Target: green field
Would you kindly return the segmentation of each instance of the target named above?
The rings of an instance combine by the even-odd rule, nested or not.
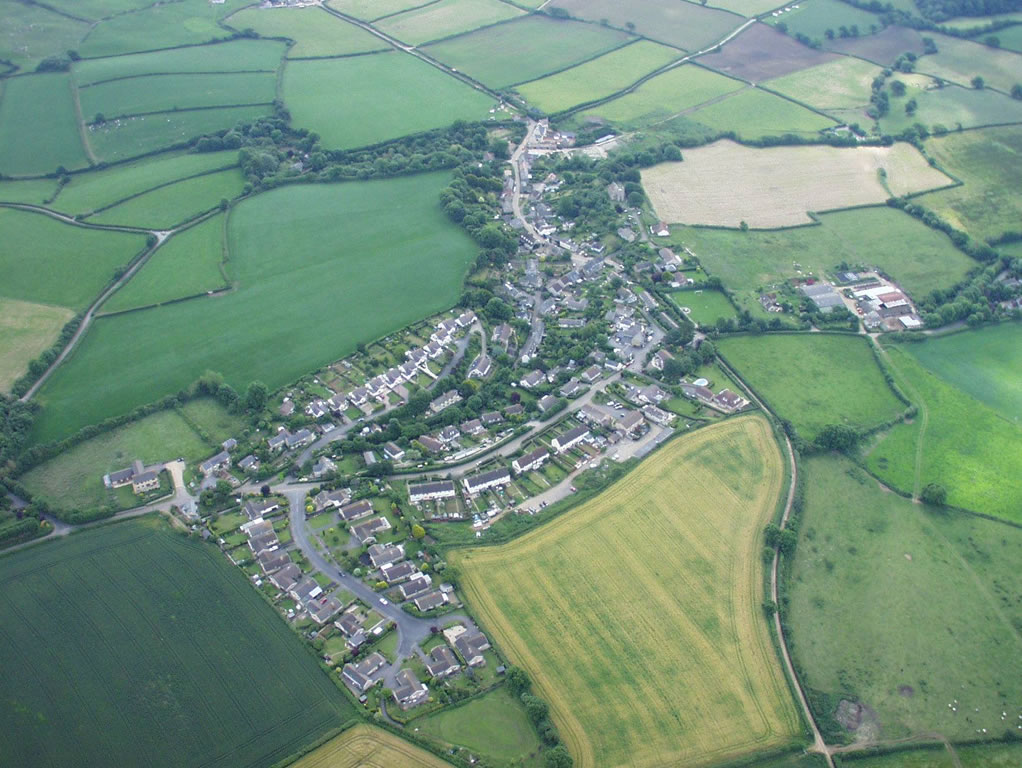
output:
[[[103,312],[113,312],[151,305],[198,294],[224,287],[225,281],[220,265],[224,258],[223,233],[224,215],[217,215],[174,236],[154,252],[142,269],[103,305]]]
[[[83,148],[73,102],[70,80],[66,73],[49,73],[8,79],[4,81],[0,106],[0,173],[7,175],[34,175],[51,173],[60,166],[70,170],[86,166],[88,161]]]
[[[83,118],[90,123],[100,113],[107,119],[121,116],[186,109],[235,105],[268,104],[275,98],[276,76],[270,72],[249,73],[177,74],[142,76],[110,81],[78,89]]]
[[[17,379],[26,372],[28,363],[51,346],[58,336],[61,329],[74,315],[68,308],[20,301],[13,299],[0,297],[0,393],[6,392]]]
[[[1022,24],[1017,24],[1014,26],[1000,30],[995,34],[999,41],[1000,47],[1018,53],[1022,53]]]
[[[689,118],[717,131],[733,131],[740,137],[746,139],[757,139],[764,136],[789,133],[800,134],[816,134],[822,130],[835,126],[835,121],[761,89],[746,89],[720,101],[693,112]]]
[[[395,14],[427,4],[431,0],[327,0],[326,5],[342,13],[364,20],[371,20]]]
[[[118,13],[124,13],[151,5],[150,0],[49,0],[47,6],[61,12],[74,15],[78,17],[92,21],[96,21]]]
[[[783,745],[801,730],[763,618],[762,528],[773,515],[783,486],[784,463],[766,419],[755,416],[728,420],[669,443],[598,497],[506,545],[451,552],[462,574],[462,589],[482,624],[511,660],[527,669],[538,695],[549,703],[554,721],[578,768],[709,764]]]
[[[0,561],[0,611],[5,618],[0,636],[0,654],[5,672],[0,683],[0,753],[10,765],[59,765],[71,768],[100,765],[145,765],[154,768],[187,765],[267,766],[289,756],[356,716],[353,708],[277,614],[216,548],[171,531],[161,519],[148,518],[84,533],[17,553]]]
[[[923,90],[909,87],[904,98],[891,98],[891,111],[878,122],[885,133],[896,134],[918,122],[932,130],[938,125],[952,131],[957,129],[1022,122],[1022,103],[989,89],[979,90],[950,85],[939,89]],[[917,110],[913,116],[906,115],[905,104],[913,97],[917,102]]]
[[[320,134],[324,146],[331,148],[349,148],[377,143],[409,134],[445,126],[457,120],[480,120],[494,103],[488,96],[412,56],[396,52],[327,60],[304,60],[288,62],[284,77],[284,96],[296,126],[308,128]]]
[[[689,317],[701,326],[713,326],[720,318],[733,318],[737,315],[734,307],[722,292],[714,290],[685,290],[670,294],[673,302],[680,307],[685,307],[691,310]]]
[[[523,11],[499,0],[439,0],[421,8],[408,11],[374,23],[379,30],[408,44],[417,45],[449,37],[523,15]]]
[[[351,352],[357,343],[377,338],[456,303],[464,274],[476,255],[476,245],[442,213],[437,196],[448,179],[441,173],[389,180],[331,185],[302,185],[276,189],[245,201],[232,210],[229,223],[230,271],[239,289],[221,297],[185,302],[113,318],[98,318],[73,357],[57,371],[38,396],[45,409],[37,421],[36,439],[48,441],[191,384],[206,370],[219,370],[239,392],[255,379],[276,388]],[[217,328],[217,346],[199,341],[210,328]],[[84,385],[92,394],[86,402],[79,395]],[[400,212],[402,227],[393,226],[396,211]],[[145,366],[128,364],[132,359],[145,359]]]
[[[387,44],[379,38],[353,24],[348,23],[321,8],[265,8],[249,7],[231,16],[227,22],[237,30],[253,29],[263,37],[287,38],[296,42],[288,51],[288,58],[332,56],[353,54],[387,49]]]
[[[20,67],[22,71],[32,71],[39,62],[48,56],[62,54],[67,50],[76,48],[79,41],[88,31],[89,25],[83,21],[56,13],[41,5],[24,3],[13,0],[0,0],[0,58],[5,59]]]
[[[938,51],[937,54],[924,56],[916,64],[917,71],[935,76],[968,87],[975,76],[983,77],[986,87],[1000,90],[1006,93],[1022,79],[1022,56],[1013,52],[989,47],[973,41],[937,34],[933,34]]]
[[[736,370],[782,419],[790,420],[804,439],[813,441],[823,427],[832,424],[842,424],[858,428],[868,428],[897,417],[906,409],[888,386],[866,339],[858,336],[802,333],[760,336],[743,336],[720,339],[718,348]]]
[[[900,751],[880,756],[846,756],[838,758],[837,765],[841,768],[957,768],[957,765],[945,746],[937,745],[930,749]],[[995,743],[982,745],[955,745],[954,751],[963,768],[1015,768],[1022,760],[1022,744]]]
[[[851,57],[844,57],[768,81],[767,87],[791,98],[823,111],[849,109],[863,109],[869,104],[871,93],[871,82],[881,73],[881,68],[867,61]],[[845,6],[852,10],[857,10],[852,6]]]
[[[577,118],[584,120],[599,118],[628,130],[643,127],[666,119],[728,93],[741,89],[745,84],[695,65],[684,65],[670,70],[643,83],[635,90],[611,101],[578,113]]]
[[[141,235],[87,229],[62,223],[46,215],[9,209],[0,209],[0,229],[3,233],[4,248],[0,248],[0,273],[4,276],[0,286],[0,295],[27,301],[63,306],[76,310],[85,309],[113,278],[115,269],[129,263],[145,246],[145,237]]]
[[[842,26],[850,30],[854,25],[861,35],[869,35],[871,28],[880,29],[882,25],[877,15],[837,0],[804,0],[798,4],[798,8],[784,13],[777,17],[766,17],[765,22],[772,25],[786,23],[789,35],[804,34],[812,40],[826,42],[826,31],[830,29],[833,37],[838,37]]]
[[[220,205],[222,200],[230,200],[241,195],[246,180],[239,168],[232,168],[184,180],[147,192],[89,217],[89,222],[139,226],[151,229],[166,230]]]
[[[0,201],[4,202],[25,203],[40,205],[53,196],[57,188],[57,179],[48,179],[0,180]]]
[[[779,7],[776,0],[714,0],[708,4],[713,7],[723,9],[748,17],[754,16],[771,11]]]
[[[679,57],[678,51],[646,40],[641,40],[573,68],[517,87],[517,91],[529,102],[547,113],[559,112],[580,104],[605,98],[633,84],[644,76],[666,65]]]
[[[495,25],[423,48],[430,56],[469,75],[492,88],[502,88],[512,84],[529,81],[574,65],[624,44],[633,38],[624,32],[597,25],[556,19],[543,15],[529,15],[511,22]]]
[[[863,703],[875,713],[875,721],[865,723],[860,738],[895,739],[913,734],[938,733],[953,741],[971,741],[985,727],[989,738],[998,738],[1019,724],[1018,702],[1022,696],[1022,601],[1022,574],[1016,566],[1022,556],[1022,530],[960,513],[938,512],[883,489],[867,473],[841,457],[819,457],[805,462],[807,501],[789,589],[791,607],[787,619],[796,663],[802,668],[818,714],[832,732],[837,729],[830,720],[841,698]]]

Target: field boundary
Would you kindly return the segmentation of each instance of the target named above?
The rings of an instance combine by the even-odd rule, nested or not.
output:
[[[267,74],[277,71],[274,69],[252,69],[254,70],[197,71],[178,72],[176,71],[143,73],[119,76],[75,86],[78,90],[85,90],[97,86],[120,81],[152,77],[187,76],[193,75],[202,76],[219,76],[239,74]]]

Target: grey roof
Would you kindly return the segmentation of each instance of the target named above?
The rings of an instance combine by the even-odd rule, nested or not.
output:
[[[469,489],[476,488],[495,482],[510,482],[510,473],[507,468],[503,467],[490,471],[470,476],[464,478],[464,482]]]
[[[438,481],[425,483],[408,485],[409,496],[418,496],[444,494],[454,494],[455,490],[455,484],[451,481]]]

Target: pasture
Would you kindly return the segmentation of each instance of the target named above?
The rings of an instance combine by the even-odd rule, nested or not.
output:
[[[57,188],[57,179],[36,179],[6,180],[0,181],[0,201],[4,202],[25,203],[40,205],[53,196]]]
[[[933,87],[919,88],[907,83],[909,87],[905,97],[891,99],[891,111],[879,121],[882,130],[889,133],[897,133],[917,123],[925,124],[932,132],[938,125],[952,131],[964,128],[1022,122],[1022,103],[989,89],[978,90],[951,85],[940,88]],[[913,97],[917,102],[917,109],[914,115],[907,115],[904,105]]]
[[[284,759],[354,717],[354,708],[320,668],[288,626],[216,548],[171,530],[162,519],[150,517],[86,532],[19,552],[0,561],[0,611],[4,617],[0,648],[5,673],[0,683],[0,753],[13,765],[147,765],[156,768],[185,765],[266,766]],[[255,658],[263,668],[257,676],[247,671]]]
[[[319,7],[303,8],[271,8],[249,7],[229,17],[227,23],[236,30],[254,29],[261,37],[288,38],[296,43],[288,49],[288,57],[293,58],[347,55],[387,49],[387,44],[379,38],[353,24],[347,22]]]
[[[952,741],[972,741],[983,727],[995,739],[1018,724],[1022,694],[1022,640],[1017,629],[1022,619],[1022,576],[1016,566],[1022,556],[1022,529],[960,513],[935,511],[891,493],[849,460],[832,455],[806,460],[806,505],[789,586],[790,606],[787,618],[795,661],[802,668],[817,711],[833,735],[844,731],[832,719],[841,699],[859,702],[870,709],[859,738],[898,739],[912,734],[939,733]],[[859,760],[844,765],[863,766]]]
[[[781,418],[790,421],[805,440],[813,440],[826,425],[839,424],[859,429],[869,428],[899,416],[905,409],[886,382],[867,340],[863,337],[847,335],[798,333],[760,336],[739,336],[719,339],[718,348],[735,369]]]
[[[114,312],[157,304],[163,302],[201,294],[224,287],[226,281],[220,267],[224,259],[224,215],[216,215],[172,237],[150,256],[147,262],[124,287],[108,299],[102,308],[102,312]]]
[[[368,21],[400,13],[407,10],[428,4],[431,0],[326,0],[326,5],[342,13],[364,20]]]
[[[900,26],[888,26],[876,34],[845,38],[836,38],[832,41],[825,41],[827,49],[862,58],[873,62],[881,66],[890,66],[902,53],[911,52],[921,56],[923,52],[922,36],[918,31]]]
[[[809,48],[784,35],[767,24],[755,23],[717,51],[711,51],[698,59],[699,63],[728,75],[754,84],[837,59],[834,55]]]
[[[711,3],[713,7],[724,9],[743,16],[750,17],[758,15],[772,10],[778,7],[776,0],[715,0]]]
[[[0,295],[26,301],[62,306],[75,310],[85,309],[113,279],[117,268],[128,264],[145,246],[145,236],[136,234],[94,230],[62,223],[46,215],[11,209],[0,209],[0,229],[4,234],[4,247],[0,249],[0,273],[4,276],[0,286]]]
[[[784,12],[781,16],[765,18],[766,23],[776,26],[779,22],[786,24],[790,35],[803,34],[812,40],[822,42],[826,40],[826,33],[829,29],[833,36],[838,37],[841,27],[850,30],[854,27],[860,34],[865,35],[882,27],[877,15],[837,0],[807,0],[799,3],[799,8]]]
[[[411,765],[420,768],[449,768],[450,764],[431,753],[414,745],[387,731],[365,724],[358,724],[322,745],[292,764],[293,768],[406,768]]]
[[[996,34],[1002,48],[1013,51],[1017,53],[1022,53],[1022,24],[1015,24],[1017,25],[998,31]]]
[[[38,395],[45,409],[35,424],[37,440],[54,439],[192,384],[205,370],[219,370],[239,392],[256,379],[274,389],[347,354],[359,343],[373,340],[456,303],[463,279],[478,250],[468,236],[442,213],[437,196],[449,178],[443,174],[427,174],[390,180],[282,187],[244,201],[232,209],[228,225],[230,271],[239,289],[223,296],[184,302],[122,316],[97,319],[74,356],[59,369]],[[196,337],[216,327],[218,345],[195,344]],[[82,386],[91,387],[92,396],[84,402],[79,395]],[[401,210],[402,227],[394,227],[394,210]],[[146,366],[126,366],[130,359],[146,359]]]
[[[51,0],[47,5],[59,11],[92,21],[97,21],[110,15],[132,11],[150,5],[149,0]]]
[[[782,457],[766,420],[754,415],[720,423],[671,442],[594,499],[505,546],[453,551],[449,559],[460,567],[465,597],[504,653],[528,671],[538,695],[547,701],[554,721],[577,766],[658,766],[719,761],[787,743],[800,729],[762,614],[762,528],[774,513],[785,475]]]
[[[90,222],[139,226],[151,229],[166,230],[217,207],[224,200],[230,200],[241,195],[246,180],[239,168],[231,168],[176,182],[139,195],[89,217]]]
[[[609,24],[615,27],[632,30],[645,37],[688,51],[697,51],[716,42],[741,25],[743,18],[735,14],[686,2],[671,2],[667,0],[654,0],[650,2],[619,2],[615,0],[553,0],[549,6],[563,8],[574,17],[596,22],[606,19]]]
[[[746,89],[727,98],[713,103],[694,111],[690,118],[718,132],[734,131],[740,138],[754,140],[770,135],[793,134],[814,135],[825,129],[836,126],[834,120],[809,110],[802,106],[761,89]]]
[[[0,94],[0,174],[8,176],[52,174],[60,165],[69,170],[85,167],[89,163],[83,148],[74,105],[70,80],[66,73],[47,73],[6,79]]]
[[[408,44],[417,45],[449,37],[520,16],[525,12],[499,0],[439,0],[424,6],[395,15],[374,23],[379,30]]]
[[[14,382],[26,372],[29,363],[52,345],[56,340],[62,327],[72,318],[74,313],[67,308],[21,301],[14,299],[0,297],[0,393],[7,392]]]
[[[641,171],[643,186],[660,219],[674,223],[737,227],[744,220],[751,228],[775,228],[812,222],[807,212],[883,203],[892,194],[905,194],[943,186],[952,183],[944,174],[930,167],[920,152],[910,145],[902,142],[891,147],[839,148],[824,146],[749,148],[724,139],[711,145],[685,150],[683,162],[661,164]],[[887,189],[880,176],[880,169],[885,170]]]
[[[884,755],[873,755],[857,757],[844,756],[838,764],[841,768],[956,768],[956,764],[951,754],[941,744],[929,749],[896,752]],[[978,745],[955,745],[954,751],[961,765],[968,768],[1015,768],[1022,760],[1022,744],[991,743]]]
[[[917,71],[928,74],[968,87],[973,77],[980,76],[984,79],[986,87],[997,89],[1007,94],[1022,77],[1022,56],[1014,52],[990,47],[974,41],[937,34],[932,34],[938,53],[921,57],[916,64]]]
[[[860,108],[864,109],[869,103],[871,95],[871,83],[881,72],[880,68],[868,62],[851,57],[843,57],[808,69],[771,80],[766,84],[770,89],[822,111]]]
[[[575,67],[516,87],[517,92],[530,103],[547,113],[559,112],[575,106],[608,97],[632,85],[645,76],[679,58],[678,51],[643,39]]]
[[[32,71],[42,59],[52,55],[62,54],[67,50],[76,48],[79,41],[88,31],[89,25],[81,20],[62,15],[40,5],[16,2],[9,0],[0,4],[0,59],[6,59],[24,71]]]
[[[393,52],[339,59],[290,61],[286,66],[283,83],[284,98],[292,115],[294,125],[307,128],[320,134],[324,147],[342,149],[374,144],[409,134],[446,126],[457,120],[481,120],[494,104],[489,96],[412,56]]]
[[[108,17],[98,23],[81,42],[78,49],[83,57],[91,58],[117,55],[163,48],[167,49],[229,39],[230,33],[218,25],[217,21],[236,9],[247,4],[247,0],[227,0],[220,4],[212,4],[205,0],[179,0],[172,3],[161,3],[133,12]]]
[[[493,88],[502,88],[512,84],[526,82],[572,66],[621,46],[633,38],[627,33],[598,25],[553,18],[543,15],[529,15],[512,21],[488,27],[425,47],[425,53]]]
[[[107,119],[132,115],[175,110],[237,105],[268,104],[275,98],[276,78],[272,72],[248,73],[178,74],[143,76],[115,80],[78,88],[83,117],[87,123],[96,122],[95,117],[101,114]]]
[[[678,291],[671,294],[672,301],[680,308],[686,308],[691,311],[686,315],[700,326],[713,326],[720,319],[736,317],[736,310],[729,300],[721,291],[713,290],[698,290],[690,290]]]

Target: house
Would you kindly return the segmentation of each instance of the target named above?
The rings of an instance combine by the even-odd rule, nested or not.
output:
[[[540,447],[512,461],[512,468],[516,474],[522,474],[526,472],[532,471],[540,468],[550,455],[547,449]]]
[[[443,354],[443,346],[434,341],[431,341],[423,348],[427,358],[431,360],[435,359]]]
[[[251,499],[246,501],[242,508],[243,513],[251,520],[256,520],[264,517],[279,509],[279,502],[273,499]]]
[[[289,398],[285,398],[282,403],[279,409],[279,413],[285,418],[289,417],[293,414],[295,407],[293,402]]]
[[[462,481],[466,491],[469,495],[474,495],[491,488],[504,486],[511,482],[511,476],[508,468],[501,468],[474,475],[465,477]]]
[[[324,490],[317,494],[313,499],[316,511],[319,512],[329,507],[338,508],[349,502],[351,498],[351,492],[347,487],[333,491],[328,491]]]
[[[594,364],[585,370],[580,376],[581,381],[588,385],[590,385],[599,380],[602,376],[602,371],[600,367]]]
[[[562,453],[590,438],[590,432],[588,427],[584,426],[578,426],[567,431],[553,438],[551,444],[558,453]]]
[[[448,407],[458,402],[462,399],[457,390],[451,390],[441,395],[430,403],[429,409],[432,414],[440,413]]]
[[[135,475],[131,478],[132,489],[135,494],[141,494],[153,491],[159,489],[160,485],[159,475],[156,471],[150,470]]]
[[[447,603],[448,599],[447,595],[439,590],[436,590],[425,595],[415,598],[413,602],[415,606],[419,611],[426,612],[438,608]]]
[[[666,222],[660,221],[654,225],[650,225],[650,229],[651,233],[658,237],[670,237],[670,230],[669,226]]]
[[[290,563],[269,576],[269,580],[275,587],[283,592],[288,592],[294,587],[301,575],[301,570],[296,564]]]
[[[455,648],[467,664],[474,667],[482,666],[486,663],[483,652],[491,648],[489,641],[479,630],[467,630],[459,635],[454,642]]]
[[[481,415],[480,419],[483,425],[488,428],[505,421],[503,417],[498,411],[492,411],[490,412],[486,412]]]
[[[353,636],[362,629],[362,622],[353,609],[351,612],[347,612],[338,619],[334,621],[334,626],[344,635],[349,638]]]
[[[314,477],[319,478],[336,471],[337,468],[336,463],[326,456],[321,456],[313,466],[313,473]]]
[[[555,408],[559,402],[557,398],[552,395],[546,395],[538,401],[537,406],[541,414],[545,414]]]
[[[503,412],[506,417],[510,418],[524,414],[524,406],[518,403],[512,405],[505,408]]]
[[[285,430],[281,429],[277,434],[267,438],[267,442],[269,450],[275,452],[282,450],[286,444],[286,440],[290,433]]]
[[[305,409],[305,413],[312,418],[317,420],[327,415],[328,411],[328,407],[325,401],[319,399],[309,403]]]
[[[724,389],[713,398],[714,403],[727,410],[732,411],[741,408],[747,403],[742,397],[728,389]]]
[[[423,435],[418,438],[419,444],[428,452],[432,454],[437,454],[443,451],[445,446],[438,440],[428,435]]]
[[[542,371],[534,370],[519,381],[520,386],[526,389],[532,389],[545,382],[546,378],[545,374]]]
[[[241,459],[238,463],[238,468],[247,473],[253,472],[257,472],[260,466],[260,460],[255,456],[251,454]]]
[[[367,388],[363,387],[358,387],[348,394],[347,398],[354,406],[358,407],[366,404],[369,394]]]
[[[425,574],[422,574],[401,584],[397,589],[397,593],[402,601],[411,599],[424,593],[430,589],[432,582],[431,576]]]
[[[393,690],[393,698],[402,710],[407,710],[421,704],[428,699],[428,687],[418,680],[410,669],[403,669],[396,675]]]
[[[250,538],[248,544],[254,556],[258,556],[264,552],[268,552],[279,546],[280,542],[275,532],[271,530],[272,531]]]
[[[290,564],[291,560],[288,553],[277,550],[275,551],[264,551],[257,556],[257,560],[262,571],[266,574],[271,574]]]
[[[670,397],[667,393],[655,385],[650,385],[638,389],[638,395],[637,399],[641,402],[651,404],[658,404]]]
[[[632,229],[628,227],[624,227],[617,230],[617,235],[623,240],[627,243],[631,243],[635,241],[636,237],[636,233]]]
[[[448,445],[456,441],[461,435],[460,431],[452,425],[448,425],[441,430],[437,435],[437,439],[443,444]]]
[[[317,623],[321,625],[326,623],[332,619],[344,607],[340,601],[334,597],[330,597],[313,605],[305,606],[310,617]]]
[[[252,538],[274,531],[273,523],[260,517],[243,524],[238,529],[248,537]]]
[[[231,459],[227,451],[222,451],[204,462],[200,463],[199,468],[203,475],[207,477],[215,473],[225,469],[231,466]]]
[[[403,545],[394,545],[390,544],[386,545],[373,544],[367,550],[367,554],[373,566],[379,568],[396,562],[404,559],[405,555]]]
[[[480,419],[473,419],[462,423],[459,427],[462,433],[468,434],[474,436],[484,433],[486,431]]]
[[[652,357],[649,363],[650,367],[658,371],[663,371],[665,363],[669,360],[675,359],[667,350],[658,350]]]
[[[380,573],[381,579],[391,586],[395,585],[413,578],[417,578],[421,573],[414,563],[407,561],[388,564],[380,568]]]
[[[642,410],[643,416],[650,422],[663,426],[670,426],[676,418],[675,414],[665,411],[654,405],[647,405]]]
[[[451,481],[438,481],[416,484],[409,483],[408,488],[409,498],[411,503],[416,504],[423,501],[436,500],[447,498],[453,498],[456,494],[455,484]]]
[[[292,599],[303,605],[323,594],[322,589],[313,578],[305,577],[290,588],[288,592]]]
[[[399,461],[403,459],[405,455],[405,451],[396,444],[392,442],[387,442],[384,446],[384,455],[386,459],[393,461]]]
[[[442,679],[457,673],[461,668],[453,652],[446,645],[438,645],[431,650],[425,661],[425,668],[430,677],[436,679]]]
[[[467,378],[485,378],[492,372],[492,360],[488,354],[481,353],[472,361],[467,374]]]
[[[342,670],[342,680],[357,694],[362,694],[375,683],[370,677],[387,663],[384,656],[378,652],[373,652],[357,663],[347,663]]]
[[[511,326],[506,323],[501,323],[495,327],[491,336],[492,343],[500,347],[506,352],[509,348],[513,334]]]
[[[358,501],[341,506],[339,512],[341,519],[346,522],[350,522],[364,518],[372,514],[374,510],[371,502],[367,499],[363,499]]]
[[[563,385],[559,391],[559,393],[562,397],[570,399],[574,398],[581,394],[586,390],[586,386],[580,382],[577,378],[573,377]]]
[[[222,446],[224,450],[229,452],[233,450],[237,447],[238,443],[237,439],[231,438],[226,439],[228,440],[223,441]]]
[[[144,472],[144,468],[141,461],[135,460],[131,467],[108,474],[103,477],[104,485],[108,488],[119,488],[128,485],[132,483],[132,479],[136,474],[140,474]]]
[[[607,192],[611,201],[617,203],[624,203],[626,198],[624,186],[618,182],[613,182],[607,185]]]
[[[290,450],[295,448],[304,446],[314,441],[314,436],[312,432],[304,428],[293,434],[285,435],[285,445]]]
[[[350,528],[351,537],[358,545],[364,545],[376,542],[376,535],[392,528],[390,522],[384,517],[380,516],[354,526]]]
[[[627,434],[634,437],[641,429],[645,422],[643,415],[638,411],[630,411],[617,421],[617,427]]]
[[[577,413],[579,418],[592,426],[604,428],[608,428],[612,423],[613,419],[610,414],[596,406],[588,404],[580,409]]]

